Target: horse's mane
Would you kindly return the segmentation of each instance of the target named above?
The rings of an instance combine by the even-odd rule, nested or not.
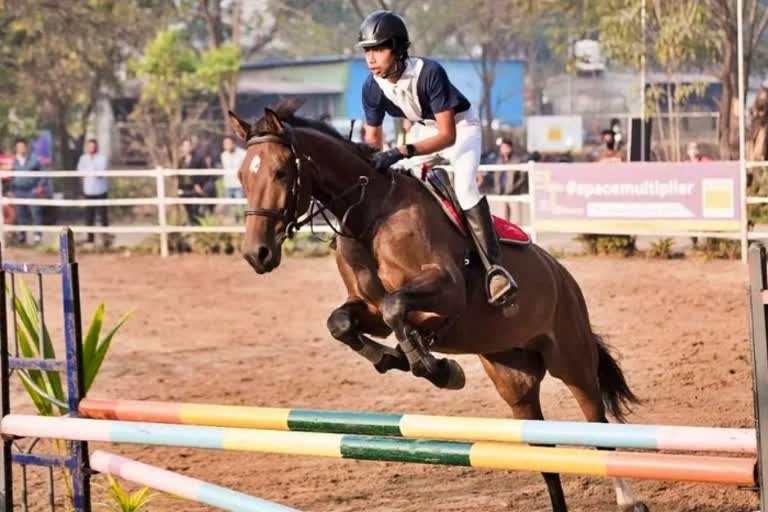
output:
[[[309,128],[329,136],[339,141],[367,162],[371,164],[371,156],[377,151],[370,146],[364,143],[358,143],[351,141],[338,132],[334,127],[320,120],[310,119],[295,115],[296,110],[301,107],[301,102],[294,99],[286,99],[278,102],[272,109],[281,120],[295,127]],[[257,133],[264,133],[272,130],[268,120],[263,117],[255,121],[254,128]]]

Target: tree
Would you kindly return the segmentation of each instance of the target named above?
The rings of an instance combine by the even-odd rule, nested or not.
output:
[[[482,95],[478,106],[480,116],[484,123],[484,142],[488,149],[494,145],[493,126],[498,99],[493,97],[492,93],[496,82],[496,68],[501,60],[512,57],[522,57],[531,59],[527,73],[535,73],[537,51],[539,46],[536,34],[541,27],[543,13],[527,0],[480,0],[472,3],[457,2],[453,8],[461,21],[458,25],[458,39],[467,55],[477,55],[479,63],[475,66],[482,85]]]
[[[10,70],[12,85],[8,98],[12,108],[27,117],[39,118],[40,122],[52,128],[55,142],[55,160],[61,168],[72,168],[86,132],[88,122],[98,102],[106,92],[120,89],[119,74],[128,54],[142,45],[146,37],[163,18],[167,8],[156,3],[139,0],[91,0],[87,2],[51,2],[43,0],[5,1],[0,23],[5,25],[0,42],[3,46],[0,55],[12,57],[13,63],[5,69]]]
[[[737,102],[738,94],[738,61],[737,0],[705,0],[704,2],[711,11],[710,24],[719,36],[720,79],[722,83],[722,93],[720,103],[720,120],[718,137],[720,146],[721,158],[738,159],[738,115],[740,107]],[[746,80],[748,80],[752,66],[764,40],[765,32],[768,27],[768,7],[763,0],[743,0],[744,40],[744,67]]]
[[[463,10],[457,11],[454,7],[461,4],[455,0],[425,0],[417,2],[413,0],[328,0],[321,2],[310,0],[287,0],[273,4],[273,13],[279,20],[281,39],[288,54],[302,57],[320,55],[355,55],[355,44],[360,24],[367,15],[378,9],[393,10],[407,19],[411,34],[413,53],[428,55],[452,45],[451,36],[456,32]]]
[[[178,30],[163,30],[146,47],[142,56],[130,61],[129,70],[142,82],[142,90],[138,105],[132,113],[134,144],[148,155],[153,165],[171,168],[178,162],[181,142],[201,129],[201,119],[207,108],[206,94],[216,93],[219,83],[206,75],[210,70],[201,66],[201,61],[216,60],[217,55],[210,57],[204,52],[201,59],[186,39],[185,34]]]
[[[659,149],[665,160],[681,161],[680,119],[677,114],[691,97],[705,93],[706,85],[701,83],[684,83],[679,80],[677,73],[691,69],[711,66],[717,55],[717,42],[710,37],[711,29],[708,25],[709,11],[699,0],[658,0],[647,4],[645,39],[642,30],[642,1],[634,0],[629,4],[616,0],[604,1],[596,9],[600,39],[606,52],[615,60],[630,67],[639,68],[641,64],[640,57],[645,53],[647,67],[663,70],[667,78],[662,87],[652,84],[649,88],[647,112],[667,112],[669,116],[664,123],[660,118],[657,124],[663,145]]]
[[[648,26],[647,30],[649,66],[658,65],[667,71],[674,63],[680,71],[688,69],[717,69],[722,85],[720,104],[719,144],[721,159],[738,158],[737,113],[738,58],[737,51],[737,0],[647,0]],[[578,33],[598,33],[609,54],[623,63],[637,67],[643,51],[640,10],[641,0],[601,0],[590,2],[579,0],[548,1],[548,6],[573,22]],[[765,0],[744,0],[744,40],[745,74],[748,78],[754,61],[764,53],[762,46],[768,22],[768,7]]]
[[[183,0],[179,7],[179,14],[184,23],[193,46],[207,50],[199,69],[200,77],[207,80],[207,85],[213,86],[217,94],[223,130],[229,132],[230,128],[227,119],[227,112],[234,109],[236,100],[239,68],[243,59],[251,59],[271,43],[278,31],[277,19],[268,12],[253,9],[246,0]]]

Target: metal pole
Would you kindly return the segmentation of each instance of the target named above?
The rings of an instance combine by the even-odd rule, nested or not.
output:
[[[744,59],[743,20],[743,0],[737,0],[737,25],[738,39],[737,43],[738,53],[738,103],[739,125],[739,151],[740,171],[741,211],[742,209],[741,228],[741,258],[743,263],[747,263],[748,237],[748,219],[746,198],[747,194],[746,186],[747,180],[747,174],[745,148],[745,92]]]
[[[538,233],[536,225],[536,188],[535,183],[536,165],[534,161],[529,160],[527,164],[528,168],[528,181],[529,203],[529,211],[530,235],[534,243],[538,243]]]
[[[165,173],[158,170],[158,174],[156,178],[156,188],[158,200],[158,224],[160,227],[160,251],[163,258],[167,257],[169,252],[168,245],[167,218],[166,196],[165,179]]]
[[[756,477],[759,484],[759,491],[761,503],[761,510],[768,510],[768,489],[766,485],[768,477],[768,401],[765,396],[768,391],[768,362],[767,313],[765,302],[766,276],[766,252],[763,244],[757,244],[750,248],[749,259],[749,267],[750,283],[749,287],[750,317],[750,330],[753,355],[753,393],[755,424],[757,439],[758,469]]]
[[[3,418],[10,413],[10,377],[9,356],[10,344],[8,338],[8,312],[6,300],[6,274],[2,266],[2,247],[0,244],[0,412]],[[2,439],[2,456],[0,460],[0,470],[2,470],[2,487],[0,491],[0,509],[4,512],[13,512],[14,505],[12,461],[12,439]],[[12,304],[13,313],[15,318],[15,308]]]
[[[85,393],[83,353],[78,264],[75,255],[74,235],[70,229],[64,229],[60,236],[60,257],[62,269],[62,290],[65,339],[69,415],[77,418],[79,403]],[[75,512],[91,512],[90,471],[88,464],[88,442],[74,441],[70,445],[70,451],[74,466],[70,468],[71,472],[73,500],[73,508]]]
[[[642,0],[641,13],[641,27],[642,45],[640,78],[641,80],[641,101],[640,110],[641,114],[640,125],[640,152],[641,154],[640,161],[645,161],[646,145],[645,135],[646,115],[646,21],[646,0]]]

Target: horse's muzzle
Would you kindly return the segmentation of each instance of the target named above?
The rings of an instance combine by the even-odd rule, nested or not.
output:
[[[253,247],[251,250],[243,252],[243,256],[255,271],[259,274],[270,272],[279,265],[280,261],[279,247],[275,250],[271,249],[267,244],[260,244]]]

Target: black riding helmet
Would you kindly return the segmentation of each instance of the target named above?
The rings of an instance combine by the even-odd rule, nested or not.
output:
[[[392,11],[378,10],[370,14],[362,23],[359,33],[357,46],[361,48],[372,48],[390,43],[394,52],[401,61],[408,57],[407,51],[410,45],[409,37],[406,25],[402,17]]]

